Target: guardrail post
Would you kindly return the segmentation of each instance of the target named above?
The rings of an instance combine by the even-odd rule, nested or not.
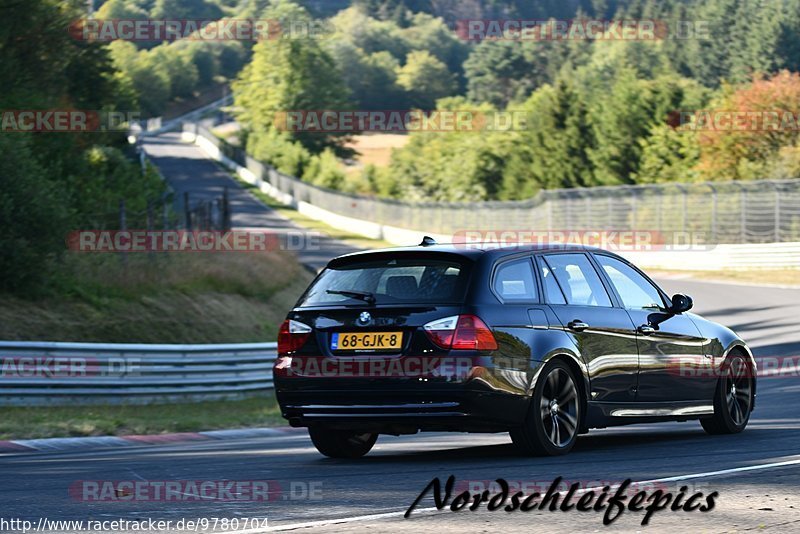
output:
[[[747,197],[745,188],[739,183],[740,191],[740,205],[741,209],[740,226],[740,235],[741,243],[747,243],[746,223],[747,209]]]
[[[147,200],[147,207],[146,212],[147,220],[148,242],[148,254],[151,260],[154,256],[154,253],[152,243],[152,239],[150,236],[154,228],[154,217],[153,204],[151,200]]]
[[[711,240],[713,244],[717,244],[717,204],[718,200],[717,195],[717,190],[714,185],[709,183],[708,185],[711,190],[712,201],[711,210]]]
[[[772,184],[774,189],[775,194],[775,198],[774,225],[775,242],[781,242],[780,228],[781,206],[781,197],[779,188],[778,184]]]
[[[231,217],[230,208],[229,191],[227,186],[223,189],[222,208],[222,229],[226,231],[231,229]]]
[[[192,231],[192,220],[191,213],[189,205],[189,193],[184,191],[184,214],[185,222],[184,226],[187,231]]]
[[[120,215],[120,229],[123,233],[127,228],[126,221],[126,211],[125,200],[124,198],[120,200],[119,217]],[[121,251],[121,260],[123,265],[127,265],[127,257],[125,251]]]

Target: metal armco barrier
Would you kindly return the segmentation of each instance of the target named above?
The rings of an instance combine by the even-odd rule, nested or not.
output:
[[[123,344],[44,342],[0,342],[0,405],[45,405],[125,403],[147,403],[169,401],[209,400],[240,397],[246,394],[273,389],[272,370],[276,356],[276,343],[182,345],[176,344]]]

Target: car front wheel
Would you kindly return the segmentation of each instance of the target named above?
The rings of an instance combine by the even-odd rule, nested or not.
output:
[[[369,452],[377,440],[378,433],[362,433],[350,431],[329,429],[324,427],[316,427],[309,427],[309,434],[314,445],[321,454],[333,458],[360,458]]]
[[[546,365],[536,384],[525,423],[522,427],[514,429],[510,432],[512,440],[520,451],[528,455],[545,456],[560,455],[568,453],[575,444],[579,430],[581,400],[575,377],[569,367],[561,361],[552,361]]]
[[[714,400],[714,416],[700,420],[702,426],[708,434],[731,434],[741,432],[747,425],[752,409],[754,388],[752,368],[741,354],[733,354],[725,361],[723,369],[724,373],[718,382]]]

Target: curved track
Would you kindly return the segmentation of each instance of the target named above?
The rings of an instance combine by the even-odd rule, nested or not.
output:
[[[422,511],[405,520],[401,515],[432,478],[455,475],[460,484],[501,478],[530,487],[548,485],[555,477],[593,487],[630,478],[635,481],[667,479],[658,486],[677,494],[679,485],[690,485],[690,491],[719,492],[716,509],[708,513],[662,511],[653,517],[649,528],[655,532],[683,528],[711,532],[770,529],[781,532],[800,531],[800,377],[795,375],[760,380],[757,408],[746,431],[738,436],[708,437],[696,422],[626,427],[594,431],[580,438],[571,455],[555,458],[520,458],[514,454],[508,436],[434,433],[400,437],[381,437],[370,455],[358,461],[326,459],[317,454],[303,430],[276,437],[62,454],[7,455],[0,457],[0,495],[5,517],[25,518],[36,523],[41,519],[158,519],[171,520],[205,518],[267,518],[272,529],[310,528],[334,532],[374,529],[397,531],[510,531],[563,532],[603,529],[602,513],[515,512]],[[755,287],[671,279],[660,281],[668,292],[686,292],[694,297],[697,312],[736,329],[750,344],[757,357],[800,355],[800,289]],[[270,501],[224,500],[132,500],[124,502],[85,502],[70,495],[69,488],[80,480],[143,481],[192,480],[269,480]],[[609,530],[641,530],[642,513],[626,512]],[[420,503],[420,509],[434,506],[430,494]],[[187,173],[186,179],[197,179],[197,173]]]

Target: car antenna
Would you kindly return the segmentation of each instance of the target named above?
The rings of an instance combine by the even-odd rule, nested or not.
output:
[[[427,247],[430,246],[436,245],[437,243],[434,238],[433,238],[429,236],[424,236],[419,246]]]

